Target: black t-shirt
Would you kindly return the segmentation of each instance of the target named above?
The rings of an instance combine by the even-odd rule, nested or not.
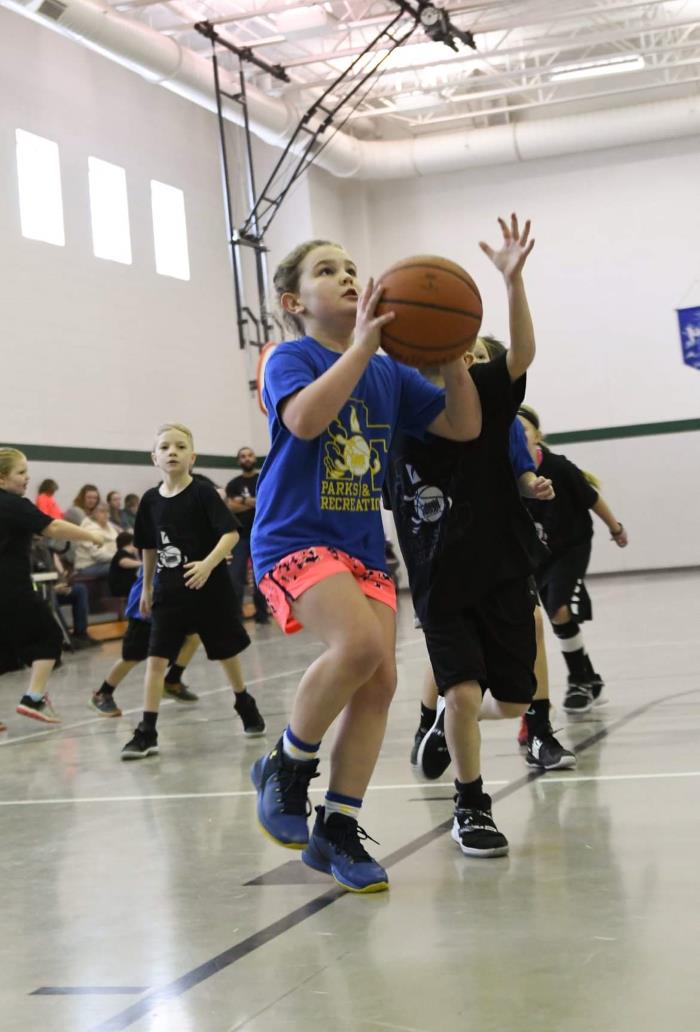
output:
[[[400,545],[407,569],[416,613],[423,623],[454,614],[455,608],[471,605],[500,583],[529,574],[541,557],[542,549],[533,523],[522,503],[509,457],[509,430],[525,392],[525,376],[512,383],[504,355],[490,362],[473,366],[471,373],[481,399],[483,422],[480,438],[470,442],[454,442],[427,434],[424,441],[405,435],[398,436],[393,443],[385,487],[394,515]]]
[[[158,487],[149,489],[142,497],[137,513],[134,530],[134,544],[139,549],[155,549],[157,553],[154,599],[159,600],[182,596],[189,598],[193,593],[184,583],[184,565],[190,562],[202,560],[210,553],[223,535],[239,529],[239,524],[211,485],[194,480],[189,486],[172,498],[162,497]],[[223,561],[212,572],[205,585],[196,594],[209,596],[218,591],[227,591],[230,585]]]
[[[33,535],[42,533],[52,520],[27,499],[0,488],[0,586],[4,600],[10,595],[31,590],[31,568],[30,555]]]
[[[257,472],[253,475],[246,476],[242,474],[232,479],[226,486],[226,493],[228,497],[241,496],[245,498],[248,496],[255,497],[257,488],[259,473]],[[235,514],[239,520],[241,525],[241,532],[242,536],[250,536],[255,514],[255,507]]]
[[[589,510],[597,502],[599,495],[576,465],[561,455],[554,454],[544,447],[542,461],[537,471],[539,475],[552,479],[556,497],[547,503],[528,499],[527,506],[533,518],[544,533],[544,539],[553,556],[557,558],[576,545],[589,541],[593,534],[593,522]]]
[[[136,558],[133,553],[125,548],[119,548],[111,560],[108,576],[108,584],[111,595],[118,598],[127,598],[138,573],[138,567],[123,568],[119,564],[121,560],[127,558],[132,560]]]

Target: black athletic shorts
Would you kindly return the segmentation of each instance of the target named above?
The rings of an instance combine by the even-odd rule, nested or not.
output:
[[[538,590],[545,609],[551,619],[562,606],[568,606],[575,621],[579,623],[592,619],[592,606],[584,581],[590,559],[592,543],[590,540],[569,549],[564,555],[552,559],[538,569],[536,576]]]
[[[122,661],[141,662],[147,658],[151,628],[151,621],[131,617],[128,622],[128,626],[122,641]]]
[[[61,656],[62,646],[62,634],[48,604],[33,590],[29,589],[25,592],[0,600],[0,652],[17,656],[24,664],[31,665],[35,660],[50,659],[56,660]]]
[[[250,643],[250,638],[238,619],[236,599],[233,590],[227,582],[228,591],[201,597],[197,591],[188,591],[186,596],[180,594],[174,599],[162,598],[154,601],[148,655],[169,658],[177,654],[185,637],[195,633],[199,634],[207,656],[211,660],[227,659],[243,651]]]
[[[530,578],[521,578],[500,585],[474,605],[457,612],[453,618],[423,628],[435,680],[441,696],[449,688],[466,681],[479,681],[483,692],[488,689],[497,701],[526,704],[530,702],[536,690],[534,667],[536,655],[536,635],[534,615],[537,597]]]

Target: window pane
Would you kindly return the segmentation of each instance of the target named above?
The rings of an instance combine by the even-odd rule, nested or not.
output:
[[[190,279],[190,273],[184,200],[184,195],[181,190],[156,181],[151,181],[151,193],[156,269],[159,274],[186,280]]]
[[[116,165],[90,156],[88,162],[93,248],[95,256],[131,265],[132,259],[127,194],[126,177],[124,169]]]
[[[17,129],[16,134],[16,143],[21,232],[27,238],[63,246],[65,245],[61,183],[58,145],[54,142],[31,133]]]

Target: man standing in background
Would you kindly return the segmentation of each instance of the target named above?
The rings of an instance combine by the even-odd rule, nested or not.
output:
[[[243,618],[242,606],[247,580],[250,555],[250,538],[255,512],[255,499],[259,472],[256,468],[257,458],[252,448],[245,446],[238,450],[237,457],[242,473],[230,481],[226,486],[226,500],[230,509],[237,517],[241,525],[239,541],[233,550],[231,561],[228,568],[239,605],[239,617]],[[267,603],[255,584],[254,586],[255,622],[259,624],[268,624]]]

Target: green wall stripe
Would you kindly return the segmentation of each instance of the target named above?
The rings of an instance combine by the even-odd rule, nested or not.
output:
[[[57,446],[30,444],[9,444],[25,453],[28,459],[73,463],[143,466],[151,466],[150,455],[143,451]],[[653,436],[700,431],[700,418],[682,420],[608,427],[548,434],[547,442],[551,444],[562,444]],[[205,468],[239,469],[237,459],[231,456],[207,454],[198,454],[198,466]],[[264,457],[259,457],[259,465]]]
[[[558,444],[652,436],[681,433],[700,430],[700,418],[683,420],[600,428],[585,430],[548,434],[546,439],[548,443]]]
[[[31,460],[43,460],[67,463],[80,463],[102,465],[152,466],[152,461],[149,453],[142,451],[28,444],[11,444],[7,446],[16,448],[21,451]],[[213,468],[236,469],[240,468],[237,459],[231,456],[197,454],[197,465],[204,468]]]

